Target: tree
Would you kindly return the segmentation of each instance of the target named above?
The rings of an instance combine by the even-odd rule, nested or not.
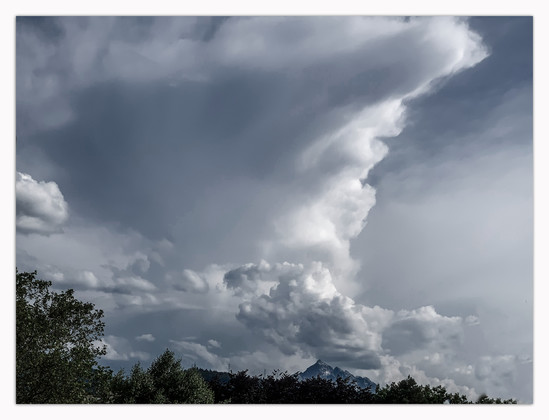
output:
[[[379,385],[373,398],[374,402],[382,404],[442,404],[446,403],[451,404],[471,404],[472,402],[468,400],[466,396],[458,393],[448,393],[446,389],[440,385],[432,388],[430,385],[419,385],[410,375],[406,378],[397,383],[394,382],[382,388]],[[511,399],[507,400],[495,399],[489,398],[483,393],[478,400],[476,404],[516,404],[516,401]]]
[[[316,377],[308,378],[300,382],[298,390],[298,395],[297,399],[299,403],[312,404],[327,404],[332,403],[331,397],[333,396],[334,384],[331,380],[317,376]]]
[[[204,378],[204,371],[202,371],[202,376],[214,394],[214,403],[218,404],[227,404],[231,403],[230,392],[227,385],[228,381],[224,381],[221,374],[214,374],[213,376],[209,376],[210,379]]]
[[[298,402],[298,397],[299,379],[297,373],[291,375],[286,372],[282,372],[275,370],[272,375],[262,378],[262,387],[264,391],[266,403],[273,404],[290,404]]]
[[[16,403],[80,403],[97,402],[90,391],[98,376],[94,369],[97,364],[96,358],[106,353],[106,347],[98,343],[104,332],[103,311],[95,309],[93,304],[82,302],[75,298],[73,289],[58,293],[49,290],[51,282],[37,279],[37,271],[19,273],[16,269]]]
[[[413,404],[424,403],[423,388],[419,385],[416,382],[412,377],[408,376],[407,378],[402,380],[398,383],[392,383],[376,391],[376,398],[377,402],[385,404]]]
[[[213,391],[204,380],[200,374],[197,368],[193,367],[184,371],[184,380],[186,385],[183,394],[183,402],[189,404],[214,404],[214,393]]]
[[[116,386],[115,382],[118,376],[113,374],[113,372],[109,367],[103,366],[98,366],[92,370],[92,374],[87,386],[88,398],[88,402],[101,404],[106,403],[115,403],[113,390]]]
[[[488,397],[487,395],[483,393],[479,397],[476,402],[476,404],[517,404],[517,401],[513,399],[502,400],[501,398],[496,398],[496,399]]]
[[[123,400],[119,402],[125,403],[146,404],[159,404],[168,402],[162,391],[157,388],[155,382],[149,372],[142,369],[141,365],[139,362],[132,367],[130,375],[126,383],[126,393]]]
[[[111,381],[111,389],[114,403],[145,404],[177,404],[186,403],[191,404],[214,403],[214,394],[196,368],[184,370],[181,366],[181,360],[176,358],[172,351],[167,348],[164,353],[155,359],[147,370],[143,370],[139,362],[132,367],[129,378],[125,378],[122,371],[118,372]]]
[[[232,404],[261,404],[266,402],[264,392],[263,385],[261,379],[255,376],[249,376],[246,369],[245,371],[240,371],[235,374],[231,373],[230,376],[230,380],[227,385],[228,393],[230,396],[230,400]]]
[[[151,377],[156,390],[164,397],[166,403],[188,403],[192,404],[203,403],[214,403],[214,395],[196,369],[192,369],[184,370],[181,366],[181,359],[176,359],[174,353],[168,349],[152,363],[147,372]]]

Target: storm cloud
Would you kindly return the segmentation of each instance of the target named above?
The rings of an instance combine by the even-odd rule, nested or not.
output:
[[[473,103],[477,117],[467,111],[468,100],[479,94],[467,84],[478,74],[487,79],[503,55],[492,21],[445,17],[348,17],[105,17],[17,18],[17,36],[17,265],[22,268],[35,269],[59,288],[74,286],[80,296],[106,310],[108,360],[123,365],[150,358],[170,346],[188,363],[225,370],[229,364],[244,369],[303,369],[317,357],[385,383],[411,374],[426,383],[444,384],[474,396],[489,389],[505,397],[516,397],[504,378],[527,381],[532,334],[524,333],[521,346],[506,344],[499,355],[485,344],[502,296],[488,293],[494,279],[475,289],[481,276],[492,279],[502,255],[520,255],[526,262],[531,191],[527,189],[531,137],[531,78],[507,88],[501,75],[494,79],[494,93]],[[528,275],[527,266],[520,265],[515,278],[505,277],[506,291],[516,290],[518,276]],[[478,272],[461,286],[449,271],[463,263],[462,275]],[[482,199],[489,192],[502,211],[498,213]],[[456,239],[432,245],[439,231]],[[475,252],[479,257],[477,266],[466,261]],[[476,202],[455,214],[456,205]],[[508,248],[492,246],[498,237]],[[514,308],[524,326],[522,309]],[[512,27],[511,34],[529,29]],[[462,221],[475,220],[470,229]]]

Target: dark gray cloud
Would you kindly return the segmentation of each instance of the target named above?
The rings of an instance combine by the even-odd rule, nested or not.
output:
[[[312,138],[343,119],[352,110],[388,97],[402,95],[433,77],[441,64],[432,58],[447,60],[443,52],[438,58],[426,48],[401,48],[403,38],[418,43],[435,25],[405,24],[398,19],[380,20],[369,29],[357,19],[350,26],[340,19],[319,19],[236,19],[225,22],[210,42],[196,41],[190,35],[202,20],[160,18],[150,23],[79,18],[59,20],[64,36],[47,39],[48,43],[55,42],[51,56],[27,56],[26,52],[41,46],[42,40],[21,29],[18,61],[18,108],[23,114],[29,102],[65,101],[71,115],[70,123],[38,134],[30,142],[48,144],[43,150],[56,167],[65,169],[55,177],[78,212],[94,219],[116,221],[158,239],[172,231],[178,217],[189,213],[213,194],[220,194],[225,178],[263,179],[268,176],[295,177],[291,168],[296,155]],[[216,74],[205,73],[212,80],[167,82],[153,70],[145,72],[139,85],[117,77],[144,67],[138,63],[123,71],[108,60],[128,61],[109,51],[118,43],[143,55],[147,53],[170,72],[183,71],[202,74],[198,63],[188,69],[184,63],[205,62]],[[373,71],[372,79],[379,83],[388,66],[401,73],[379,87],[379,96],[372,96],[372,90],[365,86],[362,94],[357,94],[353,72]],[[354,35],[378,31],[384,34],[378,42],[358,42],[327,51],[323,41],[335,34],[339,37]],[[263,49],[237,48],[233,46],[251,29],[270,49],[267,55]],[[228,218],[231,224],[242,206],[234,206],[247,198],[238,196],[218,205],[224,208],[214,216]],[[180,233],[197,237],[210,236],[209,223],[193,215],[194,225],[201,230]],[[126,36],[127,27],[150,26],[149,38]],[[105,32],[84,55],[79,47],[98,31]],[[187,39],[193,60],[175,62],[170,51],[177,57],[184,52]],[[20,151],[24,154],[28,136],[20,135]],[[43,85],[51,78],[55,80],[47,90]],[[45,91],[37,98],[35,85]],[[33,26],[22,19],[19,27]],[[59,66],[67,72],[67,77],[61,77]],[[41,73],[26,71],[40,66]],[[323,173],[334,165],[320,167]],[[338,93],[339,100],[331,95],[332,90]],[[249,198],[257,192],[247,190]],[[297,42],[288,33],[296,33]],[[128,213],[127,208],[140,209]]]

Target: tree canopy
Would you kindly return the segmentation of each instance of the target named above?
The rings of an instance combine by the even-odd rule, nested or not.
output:
[[[94,308],[93,303],[85,303],[76,299],[72,289],[58,293],[49,290],[52,282],[36,279],[37,272],[22,273],[16,272],[16,403],[78,403],[91,402],[88,390],[92,381],[93,369],[97,364],[97,358],[106,353],[105,346],[98,344],[104,330],[103,311]]]
[[[113,403],[160,404],[180,404],[184,403],[191,404],[203,404],[214,403],[214,394],[196,368],[182,369],[181,360],[175,358],[175,354],[167,348],[164,353],[155,359],[147,370],[143,369],[139,362],[132,367],[129,377],[124,377],[122,370],[114,378],[111,388],[111,398]]]
[[[248,375],[247,371],[229,374],[231,378],[226,382],[222,382],[216,377],[208,374],[210,387],[215,391],[215,403],[255,404],[286,404],[290,403],[305,404],[472,404],[465,395],[457,393],[449,393],[443,386],[420,385],[410,376],[396,383],[388,384],[382,387],[378,386],[374,393],[368,388],[363,389],[347,379],[338,378],[336,382],[319,376],[300,381],[297,374],[282,373],[275,371],[272,375],[260,377]],[[516,404],[515,400],[509,400],[493,399],[483,395],[475,403],[480,404]]]

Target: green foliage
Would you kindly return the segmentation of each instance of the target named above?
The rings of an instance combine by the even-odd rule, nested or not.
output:
[[[209,387],[214,393],[214,403],[221,403],[226,404],[231,403],[230,392],[226,384],[230,381],[230,377],[226,379],[224,373],[210,375],[209,373],[205,375],[202,369],[201,375],[207,383]],[[228,372],[226,375],[229,376]]]
[[[517,404],[517,400],[511,399],[503,400],[499,398],[493,399],[494,398],[490,398],[485,394],[481,394],[481,395],[477,400],[476,404]]]
[[[214,394],[206,382],[202,378],[200,374],[196,368],[191,368],[184,371],[184,380],[186,385],[183,391],[183,399],[185,403],[192,404],[210,404],[214,403]]]
[[[98,366],[91,371],[91,378],[88,384],[87,390],[88,396],[88,402],[100,404],[101,403],[114,403],[112,388],[113,373],[110,368],[102,366]]]
[[[166,403],[188,403],[192,404],[207,403],[214,403],[213,393],[208,387],[196,369],[183,370],[181,366],[181,359],[176,359],[173,352],[166,348],[166,351],[153,362],[149,368],[148,373],[152,379],[155,389],[161,394]]]
[[[297,373],[293,375],[276,371],[271,375],[266,377],[259,377],[249,376],[245,370],[231,375],[228,382],[223,382],[210,374],[208,377],[212,378],[209,382],[215,394],[215,402],[239,404],[394,404],[473,404],[465,396],[457,393],[448,393],[445,388],[439,385],[435,387],[419,385],[411,376],[401,381],[377,388],[375,394],[368,389],[363,389],[346,379],[340,378],[336,381],[318,377],[299,380]],[[515,400],[492,399],[482,395],[477,403],[488,404],[516,404]]]
[[[336,399],[337,384],[331,380],[319,377],[314,378],[309,378],[302,382],[300,384],[298,393],[300,402],[310,404],[331,404],[340,402]]]
[[[241,371],[235,374],[230,374],[231,378],[227,385],[229,396],[232,404],[260,404],[266,402],[261,379],[257,377],[248,375],[246,369],[245,371]]]
[[[296,391],[299,386],[299,381],[298,374],[291,375],[286,372],[282,373],[276,370],[275,372],[262,380],[262,387],[266,402],[274,404],[288,404],[297,402],[298,398]]]
[[[93,369],[97,364],[96,358],[106,353],[105,347],[98,345],[97,341],[103,336],[104,324],[101,320],[104,311],[94,309],[94,305],[77,300],[72,289],[59,293],[50,291],[51,282],[37,279],[37,271],[20,273],[16,271],[16,403],[80,403],[95,402],[94,396],[90,394],[90,389],[99,376]]]
[[[131,404],[205,404],[214,403],[214,393],[202,378],[197,369],[193,368],[185,370],[181,367],[180,359],[176,359],[174,353],[168,349],[154,361],[147,370],[143,370],[139,363],[133,366],[128,378],[124,377],[123,372],[119,372],[112,380],[111,389],[114,403]]]
[[[407,378],[397,383],[392,383],[381,389],[378,389],[376,393],[376,401],[380,403],[397,404],[442,404],[448,400],[447,394],[445,389],[441,387],[432,388],[429,386],[424,386],[418,385],[412,377],[408,376]]]
[[[446,396],[446,392],[441,386],[433,389],[429,386],[425,386],[418,385],[412,377],[408,376],[407,378],[397,383],[392,383],[376,391],[376,402],[387,404],[442,404],[447,400]]]
[[[215,393],[215,403],[250,404],[316,404],[327,403],[331,404],[342,403],[346,404],[357,403],[370,403],[372,398],[370,390],[358,388],[354,383],[341,379],[335,382],[319,377],[300,380],[298,374],[290,374],[286,372],[274,371],[271,375],[264,377],[249,376],[246,370],[235,374],[231,373],[228,381],[219,380],[221,376],[207,375],[209,385]]]
[[[342,403],[349,404],[357,404],[372,403],[372,394],[369,388],[365,389],[360,388],[353,383],[349,381],[349,378],[346,379],[338,378],[336,382],[336,385],[334,394],[334,398]]]
[[[127,383],[126,393],[122,395],[122,399],[121,403],[150,404],[151,403],[162,403],[166,402],[166,399],[160,390],[155,387],[154,379],[153,378],[148,371],[144,371],[139,363],[138,363],[132,367]]]
[[[424,386],[417,384],[415,380],[409,375],[407,378],[397,383],[394,382],[382,388],[378,387],[374,398],[374,402],[384,404],[473,404],[468,400],[466,396],[456,393],[449,393],[440,385],[433,388],[428,385]],[[501,400],[500,398],[492,399],[483,394],[478,400],[476,404],[516,404],[516,400]]]
[[[296,403],[319,404],[366,404],[372,402],[372,395],[369,389],[361,389],[348,379],[338,378],[335,382],[321,377],[316,377],[300,381],[297,386],[296,399]]]

